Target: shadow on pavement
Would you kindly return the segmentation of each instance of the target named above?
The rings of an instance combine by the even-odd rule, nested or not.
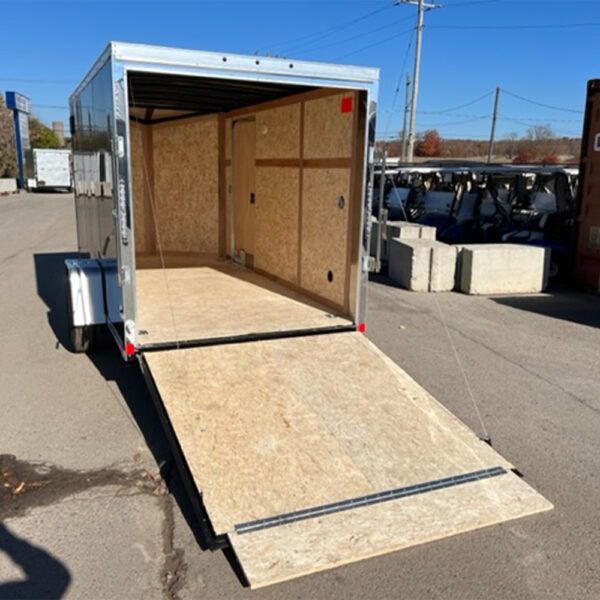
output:
[[[117,349],[113,337],[106,328],[99,328],[96,337],[94,350],[87,356],[106,380],[115,382],[119,389],[169,489],[200,546],[204,549],[204,543],[193,507],[177,469],[172,467],[172,455],[168,441],[137,363],[125,363]],[[70,351],[70,345],[66,312],[64,263],[64,259],[77,257],[77,253],[47,253],[33,255],[38,294],[48,307],[48,322],[60,344]]]
[[[12,533],[4,524],[0,523],[0,550],[6,553],[25,573],[26,579],[0,583],[0,600],[29,599],[57,599],[62,598],[70,583],[71,577],[69,570],[58,560],[47,552]]]
[[[600,298],[590,294],[569,290],[558,290],[542,295],[520,296],[492,297],[493,301],[501,305],[539,314],[558,319],[593,327],[600,327]]]

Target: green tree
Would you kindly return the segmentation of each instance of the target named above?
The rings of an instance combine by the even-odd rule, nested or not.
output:
[[[29,119],[29,135],[31,148],[48,148],[55,149],[60,147],[58,140],[55,135],[54,132],[34,117],[30,116]]]

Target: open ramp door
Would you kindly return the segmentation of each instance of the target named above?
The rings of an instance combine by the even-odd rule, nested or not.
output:
[[[227,535],[251,587],[256,588],[383,553],[551,509],[552,505],[512,472],[512,465],[476,436],[360,333],[350,332],[146,353],[144,358],[161,397],[167,415],[216,534]]]

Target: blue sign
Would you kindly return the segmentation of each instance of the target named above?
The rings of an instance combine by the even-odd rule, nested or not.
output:
[[[11,109],[20,111],[29,114],[31,111],[31,103],[29,98],[23,95],[16,92],[10,91],[6,93],[6,106]]]
[[[6,92],[6,107],[14,111],[14,123],[16,142],[17,157],[19,169],[19,188],[24,189],[23,159],[23,151],[30,149],[30,143],[28,121],[28,115],[31,111],[31,103],[29,98],[23,95],[13,91]]]

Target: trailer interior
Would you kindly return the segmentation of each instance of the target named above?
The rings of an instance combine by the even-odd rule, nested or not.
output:
[[[129,72],[128,77],[130,144],[135,245],[138,339],[143,347],[288,332],[346,329],[356,327],[359,247],[361,240],[361,208],[365,138],[365,92],[263,82],[247,82],[159,73]]]

